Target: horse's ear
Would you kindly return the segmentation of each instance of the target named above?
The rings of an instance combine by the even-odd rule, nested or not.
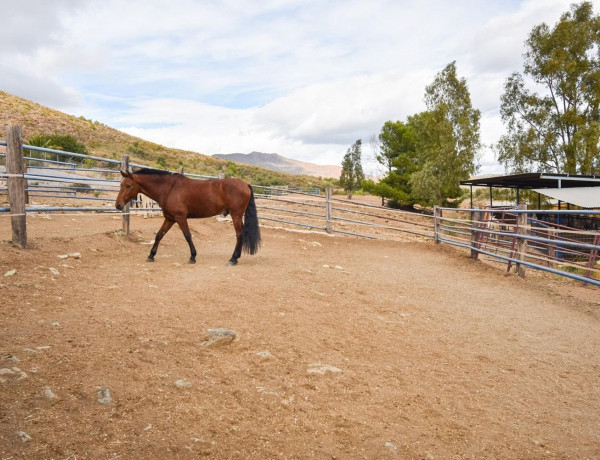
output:
[[[131,178],[132,174],[128,171],[121,170],[120,172],[123,177],[126,178]]]

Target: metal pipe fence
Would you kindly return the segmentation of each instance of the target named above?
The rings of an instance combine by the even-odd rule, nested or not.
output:
[[[483,255],[489,260],[505,264],[509,271],[513,266],[522,271],[525,266],[600,286],[600,231],[600,211],[582,210],[467,209],[435,208],[434,215],[397,210],[372,204],[332,197],[329,191],[324,197],[320,190],[272,186],[253,185],[261,221],[289,229],[302,228],[320,232],[336,233],[364,238],[413,241],[428,239],[470,250],[473,260]],[[21,176],[27,181],[26,192],[31,198],[55,200],[47,205],[36,204],[25,208],[25,212],[103,212],[116,213],[113,206],[121,178],[108,178],[111,174],[118,175],[122,161],[24,145],[23,148],[55,155],[55,160],[34,158],[35,162],[46,161],[49,167],[33,166]],[[131,210],[121,215],[138,212],[161,212],[157,204],[134,200]],[[586,222],[591,219],[595,229],[589,230],[563,225],[569,221]],[[105,163],[109,168],[90,168],[82,162],[85,158]],[[0,195],[8,190],[1,183],[10,175],[0,170]],[[105,201],[106,207],[90,207],[84,203],[91,201]],[[216,178],[212,176],[185,174],[199,180]],[[79,163],[71,161],[60,162],[61,157],[83,160]],[[9,207],[0,207],[0,213],[11,215]],[[61,206],[56,206],[56,199],[64,201]],[[129,164],[135,168],[145,165]]]
[[[600,235],[593,220],[588,226],[592,229],[573,227],[553,222],[566,221],[569,216],[579,216],[578,225],[583,228],[581,217],[600,220],[600,211],[590,210],[538,210],[516,209],[466,209],[436,208],[435,213],[436,242],[445,243],[471,250],[472,259],[478,259],[480,254],[487,256],[488,260],[506,264],[508,272],[513,266],[522,272],[523,266],[540,270],[600,286]]]

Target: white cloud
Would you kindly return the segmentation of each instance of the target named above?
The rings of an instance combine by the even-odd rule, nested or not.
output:
[[[378,132],[386,120],[401,120],[424,109],[423,98],[425,86],[451,61],[456,60],[459,75],[467,78],[474,106],[482,111],[482,142],[495,143],[503,130],[497,114],[504,80],[511,72],[521,70],[523,43],[532,27],[543,21],[554,24],[569,7],[571,0],[514,0],[509,2],[417,0],[332,0],[271,0],[258,2],[203,0],[147,0],[88,2],[61,0],[49,3],[26,0],[22,8],[5,8],[0,43],[0,89],[76,115],[83,115],[165,145],[211,154],[253,151],[275,152],[305,161],[339,164],[346,149],[358,138],[367,139]],[[482,169],[501,169],[488,149],[482,159]]]

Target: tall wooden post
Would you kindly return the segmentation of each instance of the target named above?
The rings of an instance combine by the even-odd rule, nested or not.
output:
[[[131,202],[129,202],[124,205],[122,220],[122,230],[125,235],[129,237],[130,229],[130,214]],[[129,157],[127,154],[123,154],[121,161],[121,171],[129,171]]]
[[[518,214],[517,219],[517,231],[519,236],[517,242],[516,249],[517,247],[517,260],[525,260],[525,256],[527,249],[527,240],[521,236],[528,235],[527,222],[527,213],[523,212]],[[520,277],[524,277],[525,273],[523,265],[517,262],[515,268]],[[527,205],[523,203],[518,205],[518,210],[527,210]]]
[[[326,199],[326,226],[325,228],[327,233],[332,233],[332,191],[331,187],[326,187],[325,191]]]
[[[7,126],[7,136],[6,165],[9,200],[11,213],[12,235],[12,243],[24,250],[27,246],[26,219],[26,203],[25,186],[26,182],[24,178],[25,166],[23,158],[22,139],[22,130],[21,126]]]

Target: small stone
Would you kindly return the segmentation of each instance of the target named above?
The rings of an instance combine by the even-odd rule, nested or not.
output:
[[[260,357],[266,358],[273,357],[273,355],[268,351],[260,351],[262,352],[257,352],[256,355],[258,355]]]
[[[200,345],[205,347],[214,346],[218,346],[227,345],[234,341],[237,335],[234,331],[228,329],[220,328],[215,329],[208,329],[204,338]]]
[[[7,354],[2,356],[2,361],[10,361],[14,363],[19,363],[20,361],[17,357],[11,354]]]
[[[44,395],[49,399],[53,399],[57,397],[55,395],[49,387],[46,387],[44,391]]]
[[[325,264],[324,263],[323,268],[330,268],[329,265]]]
[[[153,425],[152,424],[148,424],[144,429],[144,431],[148,431],[152,429]]]
[[[307,373],[312,374],[319,374],[323,375],[327,373],[328,372],[334,373],[338,373],[342,372],[341,369],[337,368],[333,366],[320,364],[319,363],[315,363],[310,365],[307,371]]]
[[[339,270],[343,270],[343,267],[339,265],[335,265],[335,266],[334,268]]]
[[[17,270],[16,269],[12,269],[4,273],[4,275],[5,277],[9,277],[14,276],[17,272]]]
[[[59,322],[53,322],[52,325],[54,327],[60,327],[60,326]]]
[[[53,267],[49,267],[49,269],[53,275],[59,275],[60,273],[57,269]]]
[[[397,445],[391,442],[386,442],[384,446],[392,451],[392,452],[396,453],[398,450],[398,449]]]
[[[98,402],[102,404],[106,404],[112,402],[112,398],[110,392],[111,391],[107,388],[100,390],[97,393]]]
[[[25,443],[31,441],[32,437],[23,431],[17,431],[17,435],[23,443]]]
[[[182,379],[175,381],[175,386],[179,388],[188,388],[192,387],[192,383],[185,379]]]

